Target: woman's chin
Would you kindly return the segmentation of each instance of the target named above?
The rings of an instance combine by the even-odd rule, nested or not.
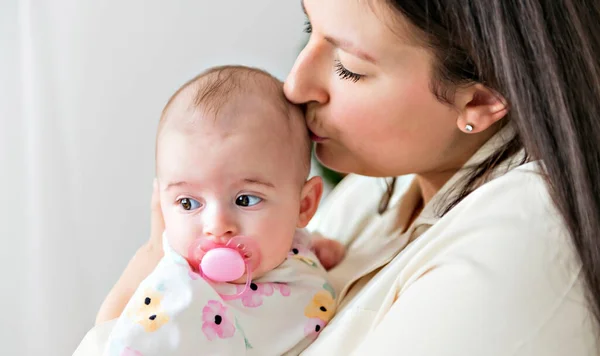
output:
[[[315,149],[315,155],[317,159],[322,165],[331,170],[343,174],[345,174],[354,172],[352,165],[353,161],[346,156],[338,153],[333,150],[329,147],[323,144],[317,143]]]
[[[345,151],[339,151],[329,145],[317,144],[315,148],[315,155],[318,161],[325,167],[342,175],[351,174],[355,174],[374,177],[388,177],[393,175],[390,173],[381,171],[372,165],[372,160],[349,154]]]

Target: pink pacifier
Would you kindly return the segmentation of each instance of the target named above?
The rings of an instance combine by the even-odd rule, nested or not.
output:
[[[240,278],[246,273],[246,281],[245,288],[239,293],[232,295],[220,295],[226,300],[230,300],[238,298],[248,289],[252,281],[252,272],[260,265],[260,250],[254,240],[248,237],[241,236],[237,236],[228,240],[225,244],[221,244],[202,237],[196,239],[190,246],[188,250],[188,260],[194,270],[200,274],[203,278],[218,282],[231,282]]]

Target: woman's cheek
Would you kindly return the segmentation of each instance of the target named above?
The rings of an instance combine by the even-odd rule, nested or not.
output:
[[[387,128],[391,110],[389,110],[391,103],[387,102],[380,97],[375,97],[361,92],[353,95],[342,101],[338,101],[337,105],[332,108],[330,119],[338,131],[343,135],[345,134],[355,136],[357,133],[363,136],[369,136],[376,132],[385,131]]]

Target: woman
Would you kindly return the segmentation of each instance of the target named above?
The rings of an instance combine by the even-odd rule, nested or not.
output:
[[[348,246],[347,258],[331,272],[341,303],[338,314],[305,354],[314,355],[378,354],[433,355],[589,355],[597,353],[600,300],[600,120],[600,6],[597,2],[569,0],[452,0],[377,1],[303,0],[311,39],[297,60],[284,86],[289,100],[306,105],[306,115],[320,161],[336,171],[374,177],[395,177],[382,186],[380,179],[349,175],[330,196],[313,227],[325,236],[337,238]],[[140,249],[105,302],[98,316],[98,323],[118,316],[132,292],[160,259],[161,216],[155,203],[151,241]]]

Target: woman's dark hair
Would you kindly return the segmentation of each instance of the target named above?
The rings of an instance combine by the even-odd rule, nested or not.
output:
[[[583,267],[590,308],[600,324],[600,2],[594,0],[388,0],[388,4],[410,21],[437,57],[432,88],[440,100],[451,103],[453,90],[461,85],[478,82],[494,90],[507,100],[510,110],[508,118],[516,128],[517,136],[480,165],[473,170],[457,198],[444,209],[444,214],[471,192],[482,177],[523,148],[530,158],[543,160],[545,169],[544,175],[555,204],[563,217]]]

